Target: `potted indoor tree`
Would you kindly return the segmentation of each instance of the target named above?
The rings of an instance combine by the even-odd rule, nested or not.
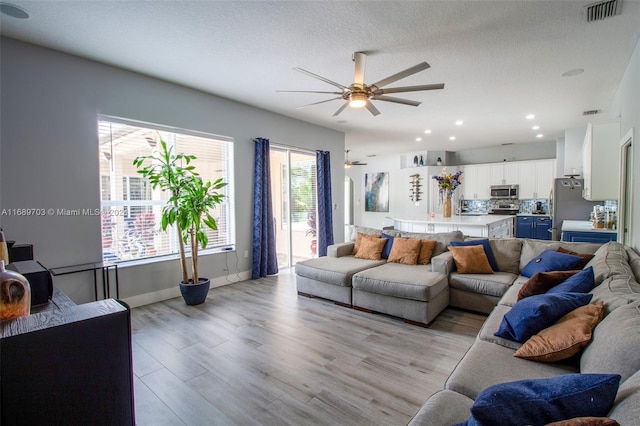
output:
[[[165,141],[160,140],[160,151],[148,156],[137,157],[133,162],[139,173],[148,180],[153,188],[158,188],[171,194],[166,205],[162,207],[161,228],[164,232],[170,225],[175,225],[178,235],[182,280],[179,287],[187,305],[196,305],[204,302],[210,287],[210,279],[198,276],[198,252],[200,247],[205,248],[208,242],[206,228],[217,230],[217,223],[209,212],[224,200],[224,195],[217,191],[227,185],[221,177],[213,182],[204,182],[190,162],[196,159],[194,155],[176,154],[173,147],[168,147]],[[192,261],[191,278],[188,271],[185,248],[186,243],[190,244]]]

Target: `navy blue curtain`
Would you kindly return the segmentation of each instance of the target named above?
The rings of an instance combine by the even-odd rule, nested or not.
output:
[[[275,229],[272,205],[270,170],[270,159],[269,140],[262,138],[255,139],[254,189],[253,227],[252,252],[252,279],[278,274],[278,267],[275,240]]]
[[[317,208],[318,228],[318,256],[326,256],[328,246],[334,243],[333,231],[332,208],[331,174],[330,163],[330,153],[327,151],[316,151],[317,179],[317,192],[318,204]]]

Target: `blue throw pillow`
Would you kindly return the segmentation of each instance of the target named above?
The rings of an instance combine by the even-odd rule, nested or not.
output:
[[[573,275],[561,283],[553,287],[545,293],[548,294],[572,292],[579,293],[587,293],[591,291],[595,285],[595,279],[593,271],[593,267],[590,266],[577,274]]]
[[[530,278],[536,273],[541,272],[572,270],[582,259],[578,256],[561,253],[554,250],[544,250],[541,254],[530,261],[521,271],[521,275]]]
[[[388,259],[392,246],[393,245],[394,237],[390,235],[383,233],[382,232],[381,237],[381,238],[385,238],[388,240],[387,241],[384,246],[381,256],[382,259]]]
[[[617,374],[568,374],[550,378],[523,380],[498,384],[489,387],[480,392],[471,408],[471,418],[467,421],[466,425],[542,425],[558,421],[581,417],[605,417],[613,405],[621,377]]]
[[[460,242],[458,241],[451,241],[450,245],[455,247],[456,246],[461,246],[482,245],[488,260],[491,267],[494,272],[498,272],[499,270],[495,257],[493,253],[488,239],[477,239],[473,240],[469,240]]]
[[[572,293],[565,293],[549,294],[548,293],[528,297],[517,302],[504,316],[498,331],[494,335],[522,343],[538,332],[549,327],[558,321],[563,316],[577,308],[588,304],[593,296],[592,294]]]

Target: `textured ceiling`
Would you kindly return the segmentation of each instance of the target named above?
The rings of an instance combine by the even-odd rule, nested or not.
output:
[[[586,125],[583,110],[604,110],[590,120],[604,119],[640,34],[640,3],[636,0],[622,0],[622,14],[602,21],[587,23],[582,8],[592,1],[370,1],[358,2],[336,1],[32,1],[10,0],[31,14],[27,21],[1,15],[0,30],[3,35],[118,66],[345,132],[351,160],[367,155],[420,150],[457,150],[554,139],[564,134],[564,129]],[[334,91],[334,87],[293,70],[297,66],[347,86],[353,82],[352,53],[358,51],[368,52],[364,82],[371,83],[426,60],[432,67],[389,86],[445,83],[445,90],[393,95],[422,102],[418,108],[379,101],[375,104],[382,114],[374,118],[366,109],[346,109],[339,117],[331,117],[344,101],[338,100],[298,109],[302,105],[327,99],[333,95],[286,93],[275,93],[277,89]],[[563,72],[582,67],[585,73],[572,77],[561,77]],[[537,115],[533,122],[524,119],[529,112]],[[533,123],[542,126],[538,132],[531,130]],[[453,124],[458,119],[464,120],[463,127]],[[425,128],[433,129],[431,135],[424,135]]]

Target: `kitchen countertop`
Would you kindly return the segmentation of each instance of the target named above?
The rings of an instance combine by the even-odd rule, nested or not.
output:
[[[591,232],[604,232],[615,233],[618,231],[614,229],[604,228],[593,228],[592,222],[588,221],[568,220],[563,220],[561,231]]]
[[[468,215],[455,215],[446,218],[441,215],[437,215],[434,217],[430,217],[425,220],[391,218],[395,221],[404,222],[408,222],[416,224],[451,224],[477,226],[484,226],[515,217],[508,215],[482,215],[478,216]]]

